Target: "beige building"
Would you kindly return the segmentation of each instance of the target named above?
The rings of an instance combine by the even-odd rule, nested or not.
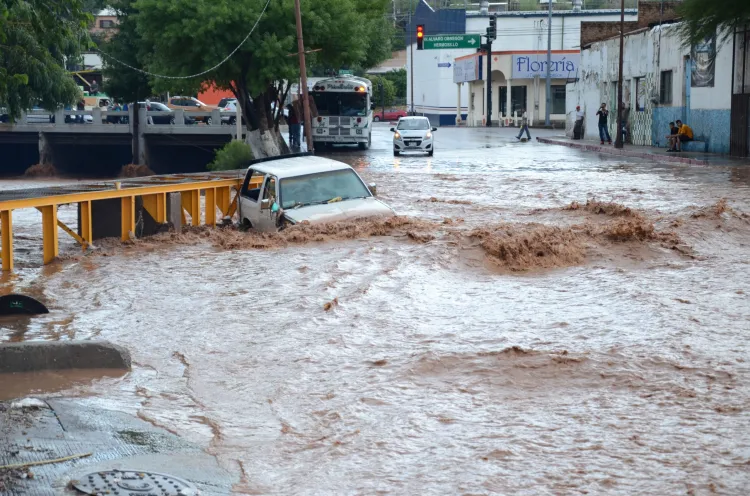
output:
[[[93,34],[102,35],[106,38],[112,35],[116,31],[117,25],[117,15],[115,9],[105,9],[100,11],[94,16],[95,20],[94,24],[89,31]]]
[[[520,50],[516,51],[492,51],[492,68],[491,110],[492,122],[501,126],[516,125],[515,120],[521,117],[525,110],[531,126],[544,124],[546,113],[546,92],[547,52],[542,50]],[[454,82],[459,84],[458,95],[462,94],[460,85],[464,84],[468,86],[468,101],[460,104],[468,105],[467,124],[471,126],[485,126],[487,115],[487,62],[485,53],[477,53],[454,59]],[[565,102],[567,81],[577,78],[580,55],[579,50],[553,50],[551,57],[551,100],[550,119],[553,124],[564,125],[566,114]]]

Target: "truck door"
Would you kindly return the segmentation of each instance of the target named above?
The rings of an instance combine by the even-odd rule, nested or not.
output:
[[[253,221],[253,227],[257,230],[263,232],[272,232],[277,230],[277,219],[280,206],[277,204],[278,192],[277,193],[278,182],[276,177],[271,175],[266,175],[262,190],[259,210],[259,214],[257,221]]]
[[[265,177],[264,173],[249,169],[242,187],[239,200],[240,224],[248,225],[255,227],[256,223],[260,217],[260,200],[261,188]]]

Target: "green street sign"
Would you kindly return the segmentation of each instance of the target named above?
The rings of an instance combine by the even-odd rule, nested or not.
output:
[[[424,35],[423,49],[467,49],[478,48],[481,43],[480,34],[447,34],[445,35]]]
[[[343,70],[343,69],[338,71],[338,75],[340,76],[349,75],[353,75],[353,71],[349,70]]]

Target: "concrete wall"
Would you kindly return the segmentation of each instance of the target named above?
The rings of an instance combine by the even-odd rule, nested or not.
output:
[[[668,1],[661,2],[657,1],[640,1],[638,5],[638,12],[637,21],[629,21],[626,17],[625,30],[626,33],[651,26],[660,22],[677,19],[675,9],[680,2]],[[619,22],[615,23],[610,21],[599,20],[595,21],[585,21],[581,23],[580,30],[580,46],[584,47],[594,42],[604,40],[619,35]]]
[[[666,146],[665,137],[669,132],[668,123],[680,119],[693,127],[696,140],[705,141],[707,152],[728,153],[731,97],[731,45],[717,45],[714,87],[691,87],[686,61],[690,54],[690,47],[683,47],[676,31],[676,25],[664,25],[629,34],[625,37],[623,68],[623,94],[626,105],[630,107],[628,126],[632,143],[640,145]],[[566,111],[571,114],[579,104],[585,112],[585,138],[598,139],[597,118],[595,114],[602,101],[610,107],[610,133],[614,139],[616,104],[616,83],[618,76],[619,39],[611,39],[593,44],[581,54],[581,73],[579,81],[568,85]],[[660,103],[660,83],[662,71],[672,71],[672,86],[671,103]],[[637,98],[637,81],[640,77],[645,83],[645,93]],[[635,103],[642,104],[642,111]]]

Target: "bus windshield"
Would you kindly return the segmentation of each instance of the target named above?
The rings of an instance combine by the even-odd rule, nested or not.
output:
[[[367,93],[359,93],[327,92],[313,92],[312,94],[319,116],[366,116],[368,113],[367,98]]]

